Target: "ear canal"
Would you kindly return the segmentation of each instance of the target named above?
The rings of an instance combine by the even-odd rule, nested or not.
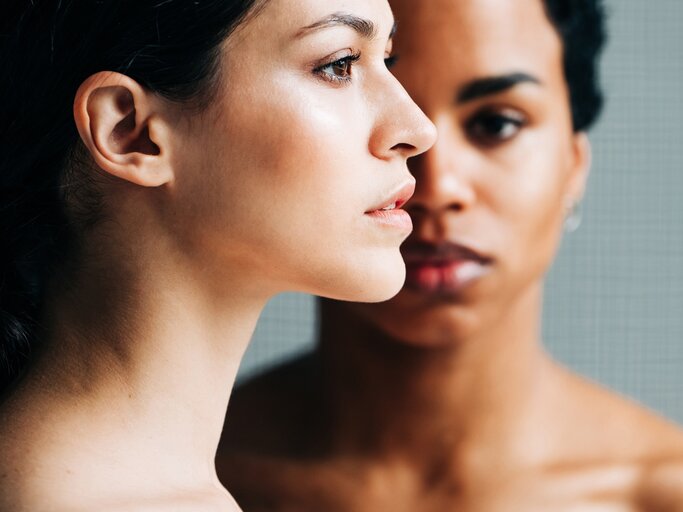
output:
[[[109,136],[110,148],[117,154],[122,155],[132,153],[140,153],[146,155],[156,156],[160,154],[160,148],[151,140],[149,130],[146,123],[139,125],[138,112],[135,107],[135,101],[131,92],[122,88],[118,88],[112,87],[108,91],[115,91],[114,104],[115,115],[120,119],[113,128]]]
[[[130,151],[129,147],[133,141],[130,138],[130,134],[135,132],[135,117],[136,113],[135,110],[131,110],[112,130],[111,137],[112,144],[118,154],[123,154]]]
[[[160,149],[151,139],[148,126],[146,125],[140,129],[136,127],[136,111],[132,110],[125,118],[118,123],[112,132],[112,137],[114,146],[119,154],[134,153],[140,153],[145,155],[158,156],[160,153]]]
[[[136,148],[137,152],[149,155],[159,156],[161,152],[160,149],[151,139],[148,126],[145,126],[141,132],[137,140],[138,144]]]

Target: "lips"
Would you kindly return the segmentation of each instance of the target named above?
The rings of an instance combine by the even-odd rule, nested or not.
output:
[[[415,181],[411,181],[403,185],[376,206],[365,212],[365,216],[370,219],[373,223],[382,227],[389,227],[403,232],[405,236],[411,232],[413,225],[409,214],[401,208],[412,196],[415,190]]]
[[[418,292],[427,294],[450,295],[458,295],[475,282],[484,277],[490,272],[493,259],[473,249],[461,244],[448,242],[435,245],[433,244],[414,242],[403,247],[402,251],[407,267],[406,287]]]
[[[365,213],[369,214],[380,211],[390,211],[400,209],[413,195],[415,191],[415,181],[410,181],[391,194],[390,194],[388,198],[384,200],[376,206],[365,212]]]

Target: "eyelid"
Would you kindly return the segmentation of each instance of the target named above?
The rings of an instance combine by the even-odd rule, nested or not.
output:
[[[355,55],[360,55],[360,51],[356,51],[352,48],[347,48],[342,50],[337,51],[323,58],[313,62],[311,65],[314,71],[316,70],[334,63],[345,58],[351,57]]]
[[[356,51],[352,48],[347,48],[333,53],[322,59],[320,59],[311,64],[313,74],[327,82],[339,85],[343,85],[352,81],[352,70],[354,66],[361,58],[361,50]],[[325,72],[325,69],[333,66],[343,64],[349,66],[348,76],[336,76],[333,74]],[[394,65],[398,58],[396,55],[391,55],[387,50],[383,62],[389,70]]]
[[[530,121],[528,116],[523,112],[518,109],[509,107],[494,107],[490,106],[479,109],[465,121],[465,126],[469,137],[473,137],[477,142],[486,146],[496,147],[514,139],[522,129],[528,126]],[[493,118],[502,118],[504,123],[515,125],[515,133],[507,137],[498,137],[494,134],[484,133],[479,133],[478,127],[482,127],[482,123]]]
[[[510,107],[500,107],[490,106],[479,109],[467,117],[465,123],[467,126],[471,126],[480,120],[493,117],[501,117],[505,118],[510,122],[517,124],[521,127],[523,127],[529,124],[530,120],[527,114],[518,109]]]
[[[354,64],[360,60],[361,56],[360,50],[354,53],[352,49],[341,50],[347,53],[336,52],[318,62],[318,64],[314,67],[313,72],[317,77],[329,83],[336,85],[344,85],[350,83],[352,79],[351,70]],[[331,67],[343,63],[349,65],[349,76],[338,76],[325,72],[325,68]]]
[[[386,67],[390,70],[393,68],[400,59],[400,56],[397,54],[390,54],[385,57],[384,61],[386,65]]]
[[[471,117],[473,118],[478,116],[482,116],[489,115],[489,116],[496,115],[522,120],[527,120],[528,116],[524,112],[517,108],[508,106],[497,105],[492,105],[490,106],[486,106],[477,110]]]

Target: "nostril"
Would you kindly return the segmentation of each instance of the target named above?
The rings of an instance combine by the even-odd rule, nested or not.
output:
[[[406,143],[399,143],[392,147],[391,150],[411,155],[416,153],[417,149],[416,147],[410,144]]]

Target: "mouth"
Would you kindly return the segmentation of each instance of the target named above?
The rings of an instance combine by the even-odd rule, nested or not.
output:
[[[434,244],[415,242],[402,247],[402,253],[406,262],[407,272],[406,287],[421,293],[451,296],[457,295],[490,273],[494,260],[490,257],[475,249],[458,243],[448,242],[435,245]]]
[[[414,194],[416,185],[414,180],[411,180],[403,185],[391,194],[381,203],[377,206],[365,212],[367,214],[374,213],[380,211],[390,211],[400,209]]]
[[[380,223],[381,225],[395,228],[408,232],[412,231],[412,221],[408,213],[402,209],[415,192],[415,181],[411,180],[392,193],[384,200],[376,206],[365,212],[365,215]]]

